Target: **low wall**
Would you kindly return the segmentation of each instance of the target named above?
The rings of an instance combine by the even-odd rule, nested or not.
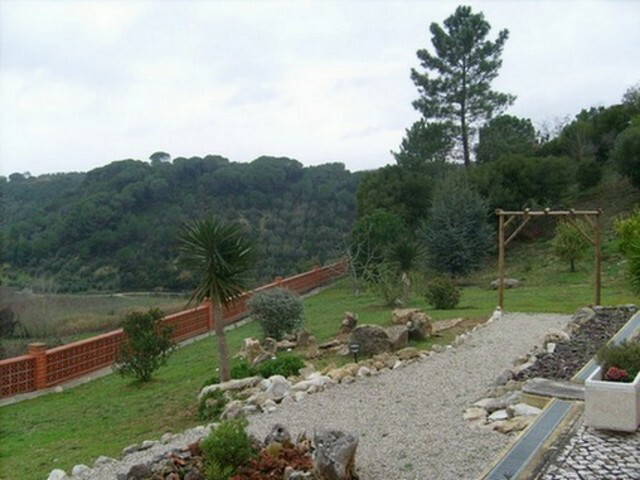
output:
[[[112,365],[117,359],[118,351],[124,336],[122,328],[97,336],[49,349],[42,343],[29,344],[29,354],[0,361],[0,398],[51,387]],[[346,273],[347,265],[346,260],[287,278],[277,278],[274,282],[245,293],[224,310],[222,322],[227,325],[237,322],[248,314],[247,301],[254,293],[276,287],[287,288],[301,294],[326,284]],[[216,320],[210,302],[200,306],[167,316],[162,320],[173,328],[173,339],[178,342],[200,335],[214,329]]]

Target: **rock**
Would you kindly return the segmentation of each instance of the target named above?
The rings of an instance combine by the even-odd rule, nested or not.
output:
[[[244,405],[241,410],[241,414],[245,416],[251,415],[259,412],[260,410],[259,406],[253,405]],[[284,402],[286,399],[290,397],[286,397],[283,401]]]
[[[471,421],[478,420],[485,420],[488,414],[484,408],[477,407],[470,407],[465,410],[463,415],[463,419]]]
[[[331,430],[323,430],[315,433],[314,438],[315,451],[314,458],[314,470],[318,480],[355,480],[358,478],[355,472],[355,457],[358,444],[358,438],[353,435],[339,431]]]
[[[145,464],[137,464],[132,466],[129,470],[126,476],[127,480],[144,480],[151,476],[153,473],[150,467]]]
[[[313,472],[307,472],[294,470],[291,466],[286,466],[284,473],[283,480],[313,480]]]
[[[392,347],[391,342],[385,330],[381,327],[374,325],[360,325],[354,329],[350,336],[349,342],[350,344],[354,343],[360,345],[360,355],[373,355],[390,351]]]
[[[78,464],[73,467],[71,473],[72,476],[81,476],[88,475],[91,471],[91,469],[86,465],[82,464]]]
[[[472,405],[483,408],[490,413],[498,410],[505,409],[509,406],[518,403],[520,399],[520,392],[510,392],[500,397],[496,398],[487,398],[477,401]]]
[[[392,369],[396,369],[400,368],[405,364],[402,361],[398,360],[394,363]]]
[[[389,338],[391,345],[392,350],[399,350],[404,348],[407,346],[409,338],[409,333],[408,328],[404,325],[394,325],[396,326],[387,327],[385,330]]]
[[[546,351],[549,353],[554,353],[554,352],[556,348],[557,344],[553,342],[548,342],[546,345]]]
[[[276,356],[275,355],[277,351],[277,341],[274,339],[270,337],[266,337],[261,343],[261,348],[262,346],[263,351],[274,356]]]
[[[508,411],[504,409],[500,409],[495,411],[488,416],[488,420],[490,421],[494,421],[507,420],[509,417]]]
[[[293,397],[296,402],[300,402],[301,401],[305,398],[307,394],[303,391],[298,391],[293,394]]]
[[[96,467],[114,462],[116,462],[116,460],[110,457],[104,456],[99,456],[94,462],[94,467]]]
[[[343,376],[341,383],[348,384],[353,383],[355,380],[354,376],[348,375],[344,377]]]
[[[218,390],[225,391],[235,391],[256,386],[262,381],[262,377],[257,376],[240,379],[235,379],[225,382],[217,384],[210,385],[202,389],[198,397],[199,399],[208,393],[214,391]]]
[[[509,369],[505,369],[496,379],[494,383],[496,385],[506,385],[509,380],[513,379],[514,375],[512,371]]]
[[[507,289],[515,288],[519,287],[521,283],[519,280],[511,278],[505,278],[504,281],[504,288]],[[495,290],[499,288],[500,279],[495,279],[497,280],[492,281],[490,285],[491,285],[491,288]]]
[[[530,417],[515,417],[507,420],[501,421],[496,422],[493,426],[493,430],[506,434],[509,433],[523,430],[529,426],[534,420],[534,417],[528,416]]]
[[[406,325],[410,321],[413,314],[421,311],[416,308],[405,308],[403,309],[394,309],[392,312],[392,323],[398,325]]]
[[[282,444],[286,442],[291,442],[291,435],[288,429],[282,424],[276,423],[271,429],[265,438],[263,444],[267,446],[272,443],[275,442]]]
[[[409,338],[413,340],[422,340],[428,338],[432,332],[432,325],[431,318],[419,309],[413,308],[407,309],[395,309],[392,313],[392,323],[399,325],[405,325],[409,331]]]
[[[573,324],[580,326],[590,322],[596,317],[596,312],[592,308],[588,307],[583,307],[576,312],[573,316],[571,322]]]
[[[145,450],[151,448],[159,443],[158,441],[150,440],[144,440],[140,446],[140,450]]]
[[[282,340],[278,342],[277,343],[277,350],[280,351],[289,351],[295,348],[296,348],[297,344],[295,342],[288,340]]]
[[[564,341],[568,341],[570,338],[569,334],[559,329],[553,328],[547,331],[545,335],[543,344],[546,345],[550,342],[556,343]]]
[[[50,473],[47,479],[48,480],[69,480],[69,478],[64,470],[59,469],[55,469],[50,472]]]
[[[296,343],[298,347],[302,348],[306,348],[310,345],[312,338],[315,343],[315,337],[309,332],[305,330],[299,330],[296,335]]]
[[[320,373],[316,371],[314,367],[312,365],[310,366],[306,366],[299,371],[299,376],[305,379],[308,379],[311,375],[316,374],[320,375]]]
[[[314,336],[311,336],[310,341],[309,339],[308,345],[304,354],[305,358],[309,359],[313,359],[319,357],[320,355],[320,351],[316,340]]]
[[[262,406],[263,411],[270,413],[274,412],[277,408],[277,404],[272,400],[267,400]]]
[[[507,411],[511,417],[526,416],[535,416],[541,414],[542,410],[538,408],[525,403],[517,403],[519,404],[512,405],[507,407]]]
[[[62,393],[64,390],[65,389],[61,386],[57,386],[54,388],[54,392],[57,393]]]
[[[239,417],[242,413],[243,403],[238,400],[233,400],[227,404],[222,414],[221,415],[221,419],[233,419]]]
[[[339,340],[333,339],[331,340],[326,342],[322,344],[318,345],[319,349],[324,350],[330,349],[335,347],[340,346],[341,342]]]
[[[259,392],[257,392],[250,396],[245,402],[249,405],[258,406],[262,406],[266,401],[270,399],[270,395],[263,391]]]
[[[185,475],[183,480],[206,480],[206,478],[199,469],[192,469]]]
[[[140,446],[137,444],[133,444],[123,448],[122,452],[122,456],[125,456],[138,451],[140,450]]]
[[[251,364],[254,367],[260,364],[275,358],[275,354],[273,354],[269,352],[262,352],[257,357],[256,356]]]
[[[310,387],[314,386],[319,387],[324,387],[333,383],[332,379],[327,376],[318,375],[299,382],[295,384],[290,389],[295,392],[302,392],[307,391]]]
[[[280,375],[274,375],[268,379],[269,385],[265,392],[269,397],[271,399],[276,401],[280,400],[290,392],[291,388],[291,383],[287,379]]]
[[[256,357],[263,353],[264,353],[259,340],[251,337],[243,339],[243,344],[240,350],[237,355],[238,356],[246,359],[248,363],[252,364]]]
[[[406,361],[411,359],[420,357],[420,352],[414,347],[406,347],[396,352],[396,354],[400,360]]]
[[[368,367],[364,366],[360,367],[357,373],[357,376],[360,377],[370,376],[371,375],[371,371]]]
[[[445,351],[446,349],[447,348],[442,345],[438,344],[434,344],[432,347],[432,351],[436,353],[440,353]]]
[[[351,312],[345,312],[345,317],[341,323],[340,334],[350,334],[355,327],[357,326],[358,318],[356,314]]]
[[[170,432],[166,432],[168,433],[163,434],[160,439],[161,442],[166,444],[173,440],[176,436],[176,435]]]

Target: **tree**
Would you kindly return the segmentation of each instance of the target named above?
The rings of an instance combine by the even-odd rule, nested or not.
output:
[[[522,154],[529,155],[533,153],[536,145],[536,132],[534,127],[530,120],[509,115],[501,115],[491,120],[485,125],[479,129],[479,142],[476,149],[476,159],[478,163],[486,163],[495,160],[506,154]]]
[[[434,122],[428,123],[422,119],[413,124],[411,128],[406,130],[405,136],[401,143],[399,152],[391,152],[400,167],[407,168],[415,170],[426,163],[444,163],[451,151],[454,145],[454,128],[450,123]]]
[[[504,45],[508,37],[508,30],[499,31],[496,41],[485,40],[491,28],[482,13],[474,14],[469,6],[459,6],[454,13],[444,21],[444,29],[436,23],[431,24],[430,29],[435,56],[425,49],[418,50],[417,55],[426,73],[420,73],[412,68],[411,77],[419,91],[421,97],[413,102],[413,106],[427,119],[451,122],[456,125],[456,133],[461,140],[465,166],[470,166],[470,140],[473,136],[476,126],[481,120],[489,119],[498,114],[515,100],[515,96],[491,90],[491,83],[497,76],[502,63],[501,56]],[[429,73],[435,71],[436,77]]]
[[[161,151],[157,151],[150,155],[149,158],[153,166],[156,166],[162,163],[169,162],[170,162],[171,158],[171,156],[169,153]]]
[[[631,125],[621,133],[617,138],[611,156],[622,174],[628,177],[631,182],[635,187],[640,188],[640,116],[636,116],[632,121]]]
[[[180,240],[182,259],[187,266],[198,275],[198,283],[190,300],[200,302],[208,300],[212,302],[215,313],[215,330],[218,342],[220,362],[220,377],[223,382],[230,379],[229,353],[224,331],[223,309],[249,288],[247,275],[253,263],[254,248],[247,236],[238,224],[226,223],[214,217],[210,217],[202,220],[197,220],[184,226]]]
[[[555,255],[562,260],[570,262],[570,271],[575,273],[575,261],[580,260],[585,254],[589,245],[587,241],[577,229],[567,222],[561,222],[557,225],[556,234],[552,242]],[[588,231],[587,225],[583,222],[575,221],[583,231]]]
[[[433,199],[433,205],[430,211],[429,220],[424,229],[424,237],[431,266],[441,273],[453,275],[464,275],[479,267],[487,254],[491,241],[491,234],[487,220],[487,206],[481,196],[472,189],[465,172],[456,171],[449,174],[436,188]]]

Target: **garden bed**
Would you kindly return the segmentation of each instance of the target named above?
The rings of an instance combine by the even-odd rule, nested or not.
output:
[[[567,340],[557,341],[553,352],[536,353],[536,362],[530,367],[516,374],[516,380],[525,380],[536,377],[552,379],[570,380],[597,352],[605,344],[625,325],[637,309],[632,306],[622,306],[618,307],[596,307],[592,310],[588,308],[583,309],[573,318],[571,337]]]

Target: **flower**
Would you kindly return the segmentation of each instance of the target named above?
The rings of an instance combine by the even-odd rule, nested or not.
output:
[[[612,366],[607,371],[605,375],[605,380],[614,381],[628,381],[629,375],[627,371],[618,367]]]

